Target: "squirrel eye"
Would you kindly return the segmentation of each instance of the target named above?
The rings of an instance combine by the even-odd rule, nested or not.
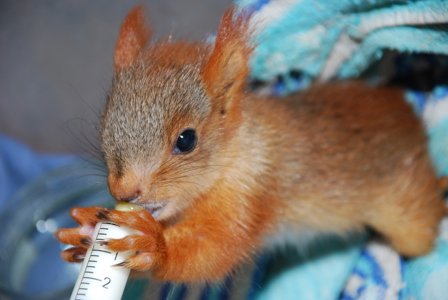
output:
[[[190,152],[195,148],[197,140],[197,136],[195,130],[191,129],[187,129],[182,132],[181,132],[177,138],[174,149],[174,152],[178,154],[185,154]]]

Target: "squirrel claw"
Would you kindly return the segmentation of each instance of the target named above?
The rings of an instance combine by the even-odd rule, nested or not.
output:
[[[100,246],[106,246],[110,243],[109,242],[108,240],[105,240],[101,241],[97,241],[94,243]]]
[[[87,249],[80,247],[74,247],[63,251],[60,255],[62,259],[63,259],[69,262],[73,262],[78,263],[83,261],[85,257]]]
[[[127,264],[127,262],[126,261],[113,265],[113,267],[125,267]]]
[[[100,209],[96,212],[95,216],[100,220],[103,221],[110,221],[109,215],[110,213],[108,210]]]
[[[157,253],[141,253],[130,257],[125,261],[116,265],[116,266],[120,266],[131,269],[139,271],[147,271],[153,269],[154,266],[156,261],[159,261],[160,257]]]
[[[83,245],[89,246],[92,245],[92,241],[91,239],[86,237],[82,237],[80,240],[80,243]]]

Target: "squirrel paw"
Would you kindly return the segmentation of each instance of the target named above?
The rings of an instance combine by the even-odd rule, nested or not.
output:
[[[112,251],[121,252],[130,250],[136,252],[136,255],[130,257],[124,262],[118,265],[124,267],[143,271],[152,269],[156,265],[160,263],[165,257],[165,248],[161,225],[153,218],[151,214],[144,210],[139,211],[125,212],[94,206],[92,207],[82,208],[78,207],[71,209],[70,214],[80,226],[76,228],[62,229],[58,230],[55,235],[58,240],[63,243],[76,246],[62,252],[61,257],[65,260],[71,262],[81,262],[84,258],[87,248],[93,243],[92,236],[96,223],[107,221],[136,230],[139,234],[130,235],[121,239],[110,239],[101,243]]]
[[[103,209],[98,211],[96,215],[100,221],[109,221],[119,225],[125,226],[141,233],[127,236],[121,239],[110,239],[103,244],[112,251],[120,252],[132,250],[137,253],[122,263],[117,265],[141,271],[146,271],[151,269],[165,258],[165,245],[161,225],[153,218],[151,214],[144,210],[129,212],[123,212],[115,210],[107,210]]]
[[[95,214],[101,207],[92,206],[87,208],[81,208],[77,207],[70,210],[70,216],[81,226],[74,228],[60,229],[55,232],[55,236],[61,243],[68,244],[83,248],[88,248],[92,243],[92,237],[95,226],[98,221],[98,219]]]

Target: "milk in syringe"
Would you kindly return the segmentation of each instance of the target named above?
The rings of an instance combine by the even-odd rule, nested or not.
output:
[[[120,300],[124,291],[125,287],[130,271],[130,269],[114,266],[124,261],[129,257],[135,254],[135,251],[116,252],[110,251],[107,246],[101,245],[101,241],[105,241],[109,239],[119,239],[131,234],[136,234],[134,230],[109,222],[99,222],[96,226],[92,236],[93,244],[88,249],[75,285],[70,300]],[[115,209],[122,211],[129,211],[143,209],[139,206],[122,202],[120,202],[116,205]]]

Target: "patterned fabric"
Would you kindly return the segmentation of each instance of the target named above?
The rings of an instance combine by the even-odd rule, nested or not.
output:
[[[424,300],[428,299],[437,300],[442,300],[447,299],[448,293],[448,256],[448,221],[446,218],[442,223],[440,227],[441,232],[434,251],[426,256],[410,260],[406,260],[402,258],[388,246],[377,241],[369,241],[365,246],[340,298],[342,300],[358,300],[365,299],[388,300]]]
[[[444,86],[438,86],[430,93],[426,93],[415,91],[409,91],[407,95],[407,99],[413,106],[415,110],[422,118],[425,124],[429,139],[429,146],[431,154],[438,172],[441,177],[448,176],[448,87]]]
[[[385,49],[403,52],[418,52],[448,55],[448,47],[446,42],[448,38],[448,2],[441,0],[340,0],[336,1],[314,0],[235,0],[240,5],[256,11],[252,22],[255,34],[256,47],[253,60],[251,64],[253,77],[264,82],[276,82],[280,77],[286,93],[297,89],[297,71],[301,74],[301,85],[308,85],[313,79],[324,80],[335,78],[356,78],[381,57]]]

